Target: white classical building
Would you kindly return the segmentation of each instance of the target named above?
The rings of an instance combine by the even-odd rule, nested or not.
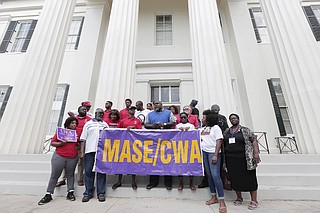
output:
[[[242,124],[257,132],[266,132],[271,153],[279,153],[274,137],[285,136],[295,136],[300,153],[320,153],[320,115],[318,111],[320,106],[320,35],[320,0],[123,0],[1,0],[0,8],[0,153],[41,153],[45,136],[52,134],[67,116],[67,111],[78,107],[82,101],[89,100],[93,105],[92,109],[104,106],[105,101],[112,100],[116,109],[124,108],[124,99],[130,98],[134,101],[142,100],[145,104],[159,99],[167,106],[172,105],[183,106],[190,103],[191,99],[197,99],[200,112],[216,103],[220,105],[222,114],[227,116],[233,112],[239,113]]]

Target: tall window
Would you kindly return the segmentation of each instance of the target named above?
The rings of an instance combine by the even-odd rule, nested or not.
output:
[[[312,31],[316,40],[316,41],[320,41],[320,6],[318,5],[316,6],[305,6],[303,7],[305,14],[307,18]]]
[[[282,91],[280,79],[276,78],[272,79],[268,79],[268,83],[269,89],[271,96],[277,121],[279,130],[281,136],[284,136],[288,134],[293,134],[292,126],[291,125],[288,110],[288,108],[285,101],[283,91]]]
[[[55,132],[57,128],[57,126],[61,126],[63,122],[63,117],[65,109],[66,102],[68,94],[69,89],[69,85],[67,84],[58,84],[56,90],[55,96],[53,101],[51,113],[48,128],[47,135],[54,135]]]
[[[172,15],[156,15],[156,44],[157,46],[166,45],[171,45],[173,44],[172,39]]]
[[[180,97],[179,86],[151,86],[151,101],[153,101],[160,100],[161,102],[168,103],[179,103],[180,101]]]
[[[82,30],[83,23],[84,19],[84,17],[73,17],[73,20],[72,20],[68,36],[66,47],[67,50],[77,50],[78,48],[79,43]]]
[[[255,34],[257,42],[258,43],[269,43],[270,41],[270,39],[268,33],[267,28],[263,15],[261,8],[250,8],[249,11]]]
[[[24,20],[22,21],[12,21],[10,22],[0,47],[0,53],[11,52],[26,52],[28,47],[35,28],[37,23],[37,20]]]
[[[10,86],[4,85],[0,85],[0,122],[1,120],[1,119],[5,110],[6,106],[12,90],[12,87]]]

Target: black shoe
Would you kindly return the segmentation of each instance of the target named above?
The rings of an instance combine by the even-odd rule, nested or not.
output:
[[[208,183],[200,183],[202,184],[198,185],[198,188],[205,188],[209,186]]]
[[[74,195],[74,193],[75,192],[72,191],[68,192],[68,193],[66,197],[66,199],[71,201],[75,201],[76,199]]]
[[[119,182],[115,182],[117,183],[113,184],[112,189],[116,189],[121,186],[123,185]]]
[[[59,187],[63,185],[66,185],[66,181],[64,180],[62,181],[57,182],[56,187]]]
[[[38,203],[38,205],[43,205],[51,201],[52,199],[52,198],[51,194],[46,194]]]
[[[85,196],[82,198],[82,202],[87,202],[92,198],[89,196]]]
[[[164,187],[168,190],[172,190],[172,186],[166,186]]]
[[[98,197],[99,202],[104,202],[105,200],[105,195],[100,194]]]
[[[146,189],[151,189],[155,187],[156,187],[156,185],[148,184],[146,187]]]

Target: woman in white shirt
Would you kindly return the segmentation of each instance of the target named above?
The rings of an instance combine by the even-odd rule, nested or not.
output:
[[[222,181],[220,175],[221,156],[220,151],[223,140],[222,142],[223,137],[222,132],[218,124],[218,115],[213,113],[209,110],[205,110],[203,113],[203,117],[202,122],[204,126],[201,130],[201,146],[203,153],[203,160],[206,173],[208,177],[208,181],[210,189],[211,195],[212,195],[211,199],[206,202],[207,205],[211,205],[219,202],[219,212],[222,213],[228,212],[226,206],[224,199],[224,191]]]

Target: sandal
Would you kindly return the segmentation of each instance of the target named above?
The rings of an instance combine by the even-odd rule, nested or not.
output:
[[[206,200],[206,205],[211,205],[217,203],[219,203],[217,199],[211,199],[207,201]]]
[[[259,208],[259,204],[257,202],[251,201],[248,207],[249,210],[253,210],[257,208]]]
[[[224,207],[219,207],[219,213],[227,213],[227,207],[226,206]]]
[[[194,185],[190,185],[190,189],[192,190],[196,190],[196,187]]]
[[[241,206],[239,205],[243,204],[243,198],[236,198],[238,199],[234,200],[233,204],[236,206]]]

